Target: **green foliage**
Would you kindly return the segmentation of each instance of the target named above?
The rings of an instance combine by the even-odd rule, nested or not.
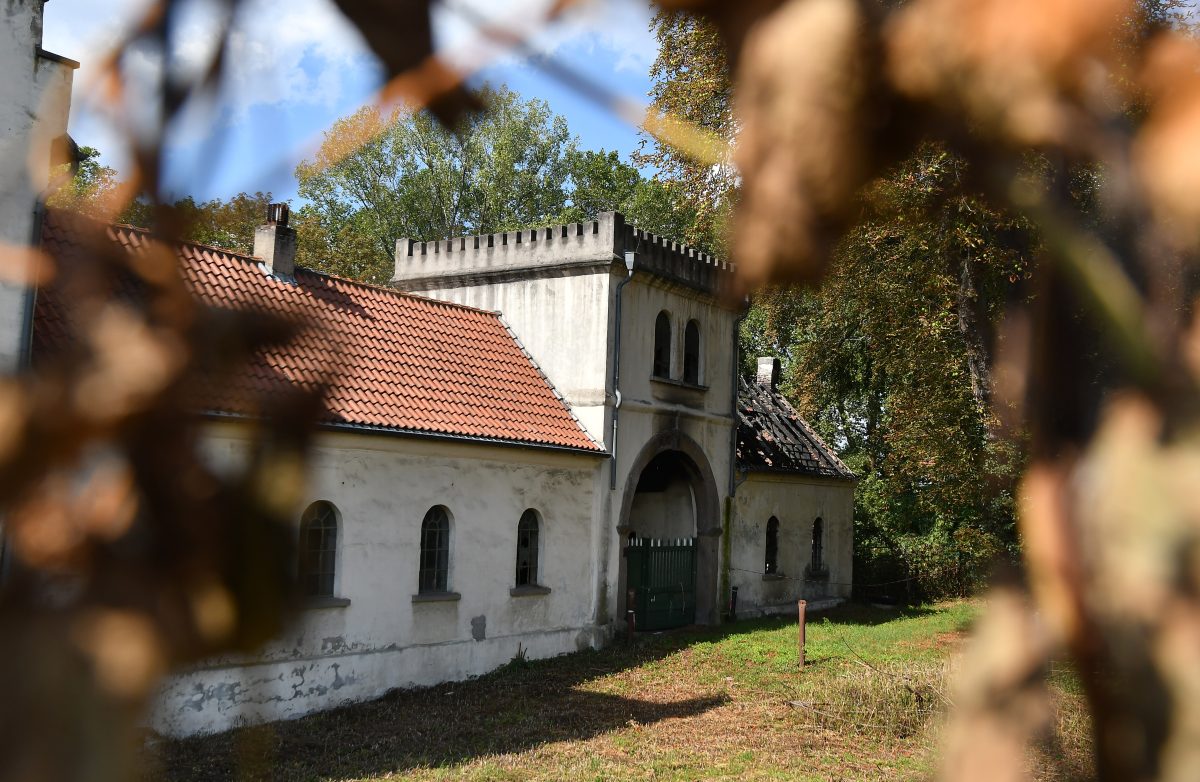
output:
[[[543,100],[524,100],[506,87],[483,89],[488,111],[471,117],[455,132],[446,132],[429,113],[398,110],[386,117],[370,106],[333,124],[315,158],[301,164],[296,171],[300,195],[310,202],[299,214],[298,227],[301,232],[300,263],[347,276],[383,283],[390,278],[396,240],[403,237],[425,241],[476,233],[516,230],[536,225],[567,207],[568,156],[576,149],[564,119],[554,114]]]
[[[52,208],[73,211],[93,218],[135,225],[144,225],[148,213],[143,204],[136,201],[126,205],[121,204],[120,182],[114,169],[100,163],[100,149],[83,145],[79,150],[79,159],[73,173],[68,165],[64,165],[55,173],[62,184],[47,200],[47,205]]]
[[[601,212],[620,211],[630,223],[652,233],[674,238],[685,236],[696,220],[695,211],[689,206],[679,184],[644,178],[637,168],[621,161],[616,151],[572,151],[568,154],[569,192],[569,205],[555,218],[555,222],[576,222],[590,219]]]
[[[717,137],[732,141],[735,131],[732,107],[731,82],[725,51],[718,32],[712,25],[695,16],[681,12],[658,11],[650,27],[659,42],[659,53],[649,75],[653,82],[650,93],[652,107],[667,115],[680,118],[714,133]],[[659,179],[677,185],[691,215],[690,224],[680,226],[683,230],[674,235],[685,242],[721,255],[726,254],[725,231],[737,192],[737,174],[731,164],[710,166],[700,163],[681,150],[647,136],[643,139],[640,152],[633,157],[636,164],[654,166],[659,172]]]
[[[81,158],[76,170],[47,201],[48,206],[77,212],[97,219],[148,228],[152,226],[155,219],[154,208],[142,199],[134,199],[124,204],[120,201],[124,196],[116,170],[99,163],[100,151],[92,147],[80,147]],[[252,195],[241,193],[228,200],[215,199],[198,204],[191,196],[180,199],[167,207],[185,228],[182,239],[248,254],[252,252],[254,229],[264,221],[271,194],[258,192]]]
[[[186,240],[247,254],[253,253],[254,234],[257,227],[264,223],[268,206],[272,201],[272,194],[259,192],[252,195],[242,192],[228,200],[215,199],[197,204],[190,196],[175,202],[173,208],[187,227]]]
[[[816,291],[774,290],[760,297],[745,325],[750,350],[779,352],[788,362],[786,384],[800,409],[862,478],[856,494],[856,577],[864,584],[912,577],[921,595],[959,594],[977,587],[995,558],[1016,552],[1013,492],[1021,461],[1020,447],[998,435],[991,411],[990,343],[1007,296],[1019,295],[1034,241],[1024,222],[992,209],[964,189],[965,171],[961,161],[938,148],[927,148],[872,188],[865,201],[863,220],[841,246],[829,276]]]
[[[649,231],[675,237],[685,235],[696,220],[680,185],[648,179],[612,151],[580,151],[563,118],[554,114],[543,100],[526,100],[502,86],[482,91],[490,111],[472,118],[456,132],[448,132],[426,113],[399,110],[386,117],[369,107],[339,121],[327,132],[320,152],[297,168],[300,195],[310,202],[298,213],[299,263],[353,278],[384,284],[392,275],[395,241],[401,237],[425,241],[462,235],[519,230],[549,223],[583,221],[605,211],[622,211],[629,221]]]
[[[932,597],[974,590],[994,559],[1015,552],[1013,488],[1020,462],[1020,448],[997,436],[991,414],[990,343],[1006,297],[1014,294],[1026,273],[1032,240],[1025,224],[992,209],[966,189],[963,163],[940,149],[927,147],[865,193],[862,222],[843,242],[830,275],[818,290],[777,289],[760,292],[741,329],[742,373],[753,376],[756,356],[779,355],[786,367],[785,391],[862,479],[856,494],[856,578],[863,583],[912,578],[919,593]],[[651,26],[661,44],[651,94],[655,108],[700,125],[733,142],[736,130],[731,107],[731,80],[716,30],[694,15],[660,11]],[[720,249],[724,223],[738,195],[734,171],[700,164],[669,146],[646,140],[639,161],[657,166],[661,177],[684,189],[695,221],[684,237]],[[1099,172],[1081,172],[1079,188],[1094,194]]]

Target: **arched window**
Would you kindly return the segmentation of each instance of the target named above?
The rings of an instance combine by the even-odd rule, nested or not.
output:
[[[336,567],[337,521],[336,509],[331,503],[324,501],[313,502],[305,511],[301,520],[299,548],[299,575],[301,587],[307,597],[333,597]]]
[[[812,545],[811,570],[813,573],[820,572],[824,569],[823,556],[823,520],[819,517],[814,521],[812,535]]]
[[[444,506],[435,506],[426,513],[421,530],[419,582],[419,593],[444,592],[448,590],[448,573],[450,538],[450,527],[449,514]]]
[[[669,313],[663,311],[658,314],[655,325],[654,338],[653,375],[657,377],[669,378],[671,365],[671,326]]]
[[[519,521],[517,533],[516,574],[515,586],[534,586],[538,584],[539,549],[539,528],[538,515],[536,511],[529,509],[524,512]]]
[[[765,574],[772,575],[778,574],[778,540],[779,522],[777,518],[772,517],[767,521],[766,536]]]
[[[687,324],[685,330],[684,353],[684,371],[683,378],[685,382],[698,385],[700,381],[700,334],[699,325],[696,320],[690,320]]]

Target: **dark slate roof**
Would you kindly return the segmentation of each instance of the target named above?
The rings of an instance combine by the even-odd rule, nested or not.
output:
[[[857,477],[836,455],[833,451],[797,413],[778,391],[766,386],[739,380],[737,464],[739,470],[747,472],[771,472],[801,474],[840,479],[853,480]]]

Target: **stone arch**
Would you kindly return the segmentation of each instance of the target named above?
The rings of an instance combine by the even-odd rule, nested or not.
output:
[[[629,521],[639,481],[647,466],[659,456],[671,453],[677,454],[692,489],[695,503],[695,519],[697,543],[696,622],[700,624],[719,624],[719,615],[717,595],[720,540],[722,529],[719,491],[708,458],[700,444],[679,430],[673,429],[655,434],[643,447],[631,465],[625,484],[617,529],[622,555],[619,559],[618,600],[622,619],[626,610],[626,559],[623,551],[630,528]]]

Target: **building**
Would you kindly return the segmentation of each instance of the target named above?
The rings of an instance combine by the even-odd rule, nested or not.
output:
[[[45,192],[54,159],[66,160],[61,151],[70,144],[67,129],[73,73],[80,64],[42,49],[42,7],[45,0],[2,0],[6,23],[0,27],[0,71],[6,75],[0,82],[0,183],[0,241],[11,247],[35,245],[39,234],[40,196]],[[7,275],[0,282],[0,372],[11,373],[25,360],[29,338],[30,288]]]
[[[5,273],[0,281],[0,375],[10,375],[26,365],[31,334],[33,288],[22,279],[32,277],[33,256],[20,254],[19,249],[37,246],[41,231],[42,197],[47,187],[55,160],[67,160],[66,150],[74,146],[66,134],[74,72],[80,64],[42,49],[43,0],[0,0],[5,18],[0,30],[0,114],[0,247]],[[0,518],[0,578],[8,564],[2,522]]]
[[[778,394],[778,360],[762,359],[756,383],[738,382],[735,335],[742,308],[723,294],[734,273],[728,264],[634,229],[612,212],[586,223],[424,244],[400,242],[393,290],[364,285],[296,267],[286,207],[273,207],[271,221],[258,230],[254,258],[188,243],[176,247],[186,282],[209,307],[299,312],[317,325],[290,347],[267,354],[246,378],[205,393],[214,464],[245,456],[244,422],[258,413],[247,401],[279,384],[306,383],[334,367],[305,502],[295,509],[302,580],[310,599],[292,630],[252,659],[216,659],[171,678],[150,721],[159,731],[177,735],[221,730],[237,724],[290,717],[404,688],[479,675],[523,654],[534,659],[603,645],[619,632],[721,622],[737,589],[739,616],[795,609],[795,599],[838,600],[850,594],[853,476]],[[44,246],[60,260],[60,281],[39,292],[34,331],[34,357],[50,356],[70,339],[70,299],[62,294],[80,218],[52,214],[45,222]],[[127,252],[141,252],[153,237],[139,229],[109,225],[108,237]]]

